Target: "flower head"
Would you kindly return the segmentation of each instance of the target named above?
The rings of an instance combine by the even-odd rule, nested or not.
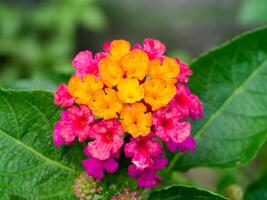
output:
[[[90,142],[89,142],[87,146],[87,149],[90,154],[91,155],[95,158],[99,159],[100,160],[104,160],[108,159],[111,155],[111,154],[115,154],[119,153],[120,149],[124,143],[123,136],[123,131],[120,123],[116,120],[101,120],[101,121],[94,124],[91,129],[90,134],[90,138],[94,140]]]
[[[186,150],[193,151],[196,143],[191,134],[191,124],[188,118],[195,120],[203,117],[203,106],[198,97],[190,92],[189,88],[185,84],[189,82],[192,72],[187,65],[177,58],[171,58],[164,55],[166,48],[164,44],[158,40],[147,38],[140,44],[131,45],[127,40],[114,40],[104,44],[103,51],[95,54],[87,50],[79,52],[73,60],[72,64],[76,71],[71,77],[67,85],[62,83],[54,94],[54,103],[65,109],[61,114],[61,118],[54,126],[53,138],[55,146],[69,145],[78,137],[79,142],[87,142],[84,153],[89,157],[81,162],[88,176],[92,176],[100,180],[104,178],[105,172],[112,173],[116,172],[119,165],[118,160],[124,144],[124,155],[132,160],[128,169],[128,173],[131,178],[137,178],[137,187],[152,187],[159,183],[161,178],[156,172],[167,165],[167,160],[162,146],[162,142],[166,143],[167,148],[174,153],[177,149],[181,153]],[[114,195],[112,199],[141,199],[126,189],[123,194]],[[79,191],[75,193],[81,198],[83,194],[88,199],[96,196]]]

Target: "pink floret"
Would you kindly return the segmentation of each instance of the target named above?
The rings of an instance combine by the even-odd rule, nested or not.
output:
[[[150,59],[161,58],[162,58],[164,53],[166,52],[166,48],[164,44],[160,41],[155,39],[147,38],[143,41],[143,50],[149,55]]]
[[[143,187],[147,188],[152,187],[160,183],[161,178],[157,174],[156,172],[166,166],[168,162],[166,158],[162,157],[156,157],[158,158],[154,158],[153,165],[143,170],[140,169],[135,166],[137,165],[131,164],[128,168],[128,173],[129,177],[133,178],[137,178],[137,186],[139,187]]]
[[[88,176],[92,176],[100,180],[103,179],[105,170],[110,173],[114,173],[117,171],[118,167],[118,163],[115,159],[111,157],[105,160],[101,160],[91,157],[89,159],[85,160],[82,161],[82,164],[87,173]]]
[[[124,144],[123,135],[123,131],[121,125],[119,121],[114,119],[110,119],[112,120],[101,120],[100,122],[96,123],[92,126],[90,134],[90,138],[94,140],[94,141],[89,142],[87,146],[88,151],[93,157],[98,159],[101,160],[105,160],[107,159],[113,154],[119,153],[120,149],[123,145]]]
[[[173,99],[170,102],[168,106],[172,109],[175,109],[177,113],[178,111],[184,117],[189,117],[195,120],[199,117],[202,118],[204,117],[203,110],[203,106],[201,102],[197,96],[191,93],[188,87],[182,84],[177,84],[177,92]]]
[[[191,131],[191,124],[187,121],[182,121],[181,114],[174,109],[170,109],[169,107],[165,107],[153,113],[153,121],[154,133],[165,142],[172,141],[176,143],[180,143],[182,142],[190,135]]]
[[[188,65],[177,58],[175,59],[178,64],[180,68],[180,72],[178,77],[177,78],[178,81],[182,83],[186,83],[189,82],[189,76],[191,76],[193,72],[192,71],[188,66]]]
[[[167,144],[167,149],[168,147],[169,151],[174,152],[178,149],[179,152],[182,153],[187,150],[190,151],[194,151],[196,143],[195,139],[192,137],[190,136],[185,139],[187,140],[185,140],[181,143],[174,143],[173,141],[169,141],[165,144]]]
[[[73,67],[76,69],[76,75],[80,77],[82,77],[86,74],[98,74],[98,66],[97,64],[99,60],[94,60],[92,52],[91,52],[87,50],[83,51],[80,51],[75,57],[72,62]]]
[[[86,140],[89,136],[91,128],[91,125],[94,119],[94,118],[91,112],[88,108],[87,106],[82,105],[80,106],[73,106],[62,112],[61,116],[61,120],[55,125],[54,132],[55,138],[59,136],[63,138],[65,144],[69,144],[73,142],[77,136],[80,143]]]
[[[67,89],[67,85],[63,83],[61,84],[60,84],[58,88],[54,94],[54,104],[59,105],[63,108],[64,107],[68,107],[73,105],[75,101],[75,97],[74,99],[68,92]]]
[[[154,141],[152,135],[149,135],[144,137],[132,138],[130,142],[126,144],[124,150],[126,158],[127,157],[131,157],[132,159],[132,163],[139,169],[144,169],[152,165],[153,165],[153,158],[156,157],[163,152],[162,146],[161,145],[158,141]]]

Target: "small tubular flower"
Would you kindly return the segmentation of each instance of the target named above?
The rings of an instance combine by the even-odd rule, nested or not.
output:
[[[151,105],[153,111],[158,109],[167,105],[170,100],[172,99],[176,92],[176,89],[174,84],[169,84],[163,80],[159,79],[154,79],[152,80],[146,81],[144,84],[145,93],[145,97],[144,98],[145,102]]]
[[[106,89],[95,92],[93,96],[89,105],[90,108],[96,117],[97,116],[106,119],[116,118],[118,117],[118,113],[120,112],[122,108],[122,104],[119,100],[118,98],[115,90],[110,88],[106,88]]]
[[[149,167],[149,166],[153,165],[154,162],[153,157],[158,157],[161,153],[162,155],[163,150],[160,143],[158,141],[154,141],[152,135],[149,135],[144,137],[132,138],[130,142],[126,144],[125,145],[124,150],[126,158],[127,157],[132,157],[132,162],[137,168],[138,169],[142,170]]]
[[[110,173],[114,173],[117,171],[118,167],[118,163],[115,159],[111,157],[105,160],[101,160],[91,157],[87,159],[82,161],[82,164],[87,173],[88,176],[92,176],[99,180],[103,179],[104,177],[104,171],[106,171]]]
[[[139,84],[139,81],[135,79],[125,78],[119,82],[117,87],[118,91],[118,97],[122,103],[133,103],[140,100],[144,98],[144,90],[143,86]]]
[[[164,53],[166,52],[166,48],[164,44],[161,41],[149,38],[148,38],[143,41],[143,44],[144,48],[143,46],[144,51],[148,53],[149,57],[152,59],[157,58],[161,58]]]
[[[116,120],[103,120],[93,125],[90,131],[90,138],[94,140],[88,143],[87,148],[88,152],[95,158],[99,159],[100,160],[104,160],[108,159],[111,155],[111,154],[115,154],[119,153],[120,149],[124,143],[123,136],[123,130],[122,130],[120,122]]]
[[[147,74],[148,70],[149,59],[147,54],[144,52],[140,50],[136,49],[137,50],[133,50],[124,56],[121,60],[121,65],[124,70],[126,73],[127,77],[131,78],[135,78],[139,80],[143,80]]]
[[[161,79],[167,82],[167,83],[171,83],[175,84],[177,81],[177,76],[179,75],[180,69],[179,65],[178,64],[175,59],[167,58],[169,57],[164,57],[162,63],[161,62],[159,59],[155,59],[150,62],[149,67],[149,71],[148,75],[152,78],[150,79]]]
[[[128,41],[124,40],[113,40],[110,44],[108,50],[109,48],[109,51],[112,57],[113,57],[117,60],[119,60],[126,54],[130,51],[130,43]]]
[[[141,103],[133,103],[135,104],[124,105],[121,111],[120,118],[121,118],[122,126],[124,131],[130,133],[133,137],[144,136],[150,133],[150,127],[152,123],[152,117],[151,113],[145,113],[147,112],[147,108]]]
[[[101,78],[105,85],[111,88],[117,85],[119,81],[123,79],[123,75],[124,73],[120,66],[119,62],[111,57],[106,57],[99,62],[99,71]]]
[[[168,164],[162,144],[163,141],[166,145],[168,150],[174,152],[194,151],[196,142],[191,135],[192,121],[204,117],[202,104],[197,95],[191,93],[187,84],[192,73],[187,64],[176,58],[171,58],[164,55],[166,47],[160,40],[146,38],[142,45],[138,44],[131,45],[128,41],[119,39],[107,42],[103,45],[103,51],[95,54],[87,50],[79,52],[73,60],[72,64],[76,71],[71,77],[68,84],[60,84],[54,95],[54,103],[63,108],[60,120],[54,125],[53,140],[56,147],[63,145],[69,145],[77,138],[80,143],[87,142],[84,152],[88,158],[81,162],[89,177],[90,175],[102,181],[106,172],[113,173],[118,170],[120,153],[131,159],[128,168],[128,175],[132,178],[136,178],[137,187],[152,187],[160,183],[161,177],[156,173]],[[113,195],[113,199],[140,199],[128,191],[124,194]],[[80,197],[88,199],[93,198],[95,194],[77,188],[76,193]]]
[[[185,117],[189,117],[196,121],[197,117],[203,118],[204,116],[203,111],[203,107],[201,102],[198,97],[190,92],[189,88],[181,84],[178,84],[176,88],[176,94],[172,100],[170,101],[169,105],[172,109],[176,109],[176,111],[182,113],[183,116]]]
[[[54,141],[57,147],[64,143],[61,141],[63,141],[67,144],[68,144],[72,143],[77,136],[78,136],[79,141],[82,142],[89,137],[89,135],[94,118],[91,112],[86,106],[83,105],[79,106],[73,106],[62,112],[61,116],[61,120],[57,122],[54,128]]]
[[[88,74],[83,77],[85,78],[81,78],[77,76],[72,76],[68,84],[68,91],[72,96],[76,98],[76,103],[88,105],[89,104],[93,94],[97,91],[103,88],[103,84],[101,80],[92,75]]]
[[[165,107],[153,113],[153,120],[154,130],[155,134],[165,142],[172,141],[175,143],[180,143],[184,141],[190,135],[191,131],[191,125],[190,123],[186,121],[182,121],[181,115],[174,110],[170,109],[169,107]]]
[[[75,98],[70,95],[67,89],[67,85],[63,83],[61,84],[60,84],[58,88],[54,94],[54,104],[59,105],[63,108],[64,107],[68,107],[73,105],[75,101]]]

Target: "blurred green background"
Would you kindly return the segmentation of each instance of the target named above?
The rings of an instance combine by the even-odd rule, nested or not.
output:
[[[54,91],[59,83],[68,79],[73,70],[71,66],[71,60],[78,51],[86,49],[94,51],[100,51],[104,42],[110,40],[120,38],[126,39],[132,42],[140,42],[148,36],[162,40],[168,47],[168,54],[172,56],[178,56],[187,62],[201,53],[247,30],[264,25],[267,21],[267,0],[161,0],[57,0],[1,0],[0,5],[0,87],[11,88],[45,89]],[[239,183],[244,189],[248,183],[257,179],[267,168],[266,163],[267,147],[264,147],[255,161],[247,167],[237,170],[222,171],[198,168],[188,171],[185,176],[175,172],[172,177],[174,183],[196,184],[223,193],[226,187],[232,183]]]

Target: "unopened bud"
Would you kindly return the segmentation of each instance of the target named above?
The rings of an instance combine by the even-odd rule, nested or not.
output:
[[[243,191],[241,187],[239,185],[235,184],[230,184],[232,185],[227,186],[225,190],[225,196],[232,200],[242,200],[243,198]]]
[[[92,200],[97,198],[95,197],[100,197],[102,192],[102,187],[100,186],[100,182],[95,179],[95,178],[87,176],[88,175],[84,172],[85,173],[80,174],[75,183],[73,187],[73,190],[76,196],[81,200]]]

